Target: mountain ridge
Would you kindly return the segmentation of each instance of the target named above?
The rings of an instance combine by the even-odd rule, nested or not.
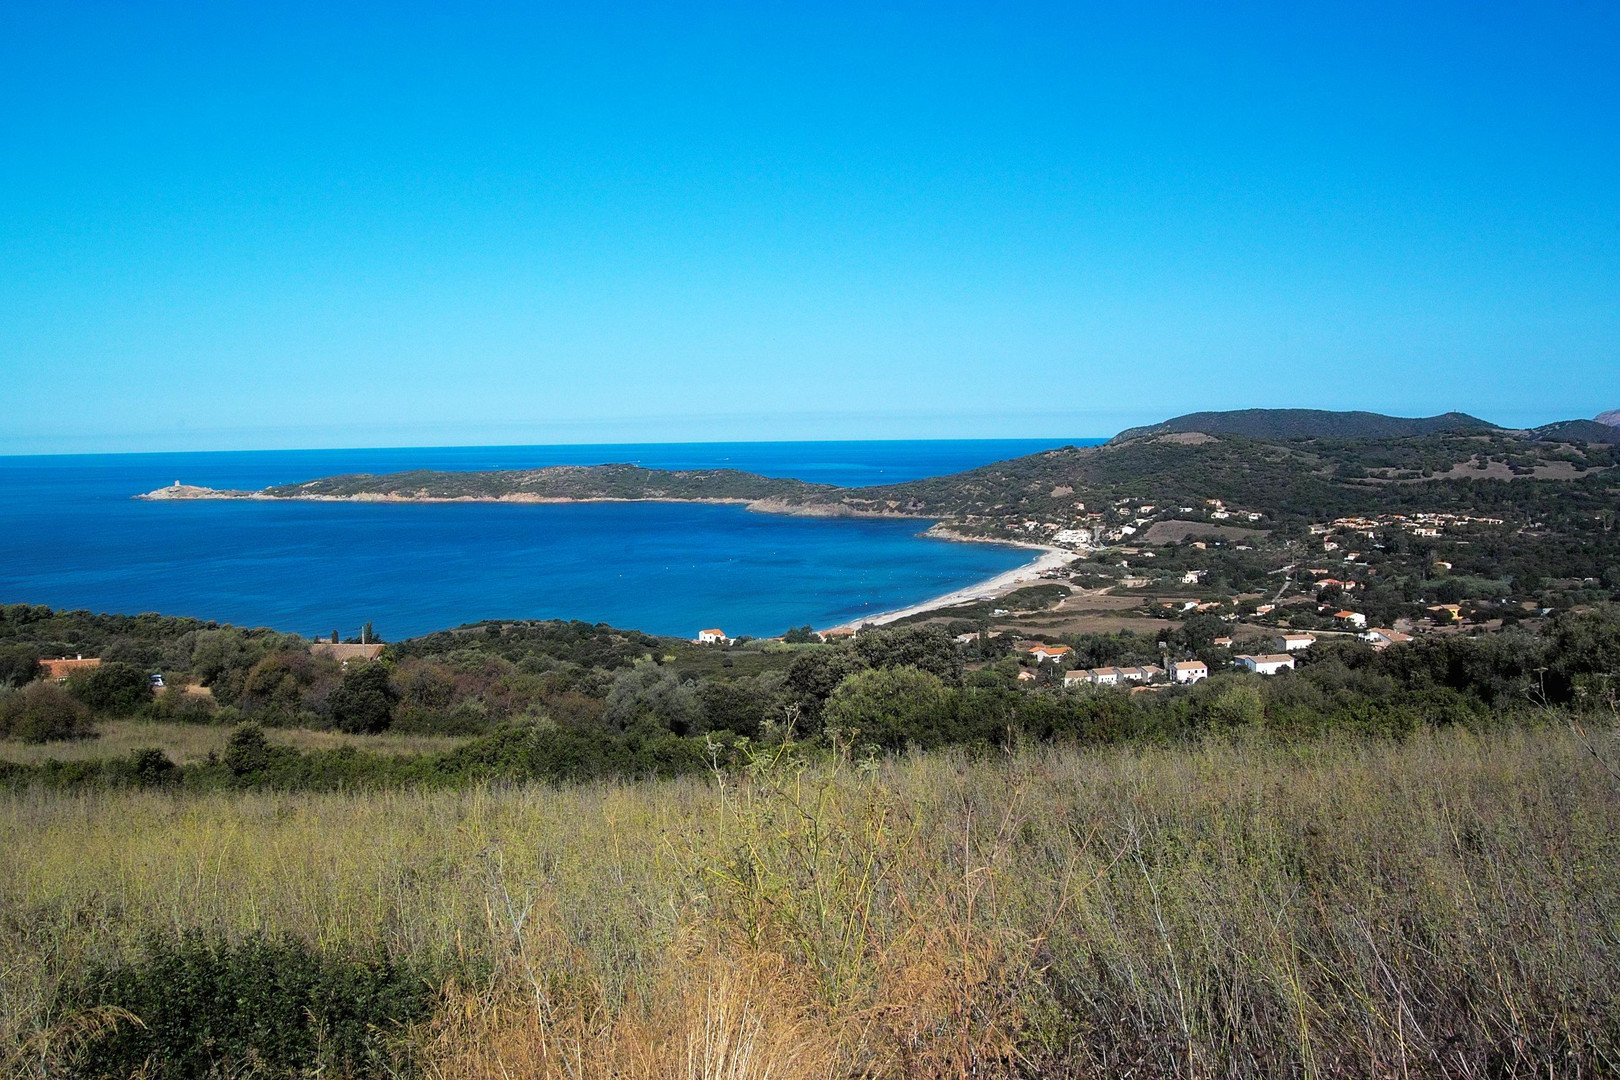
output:
[[[1126,429],[1112,438],[1109,445],[1156,435],[1201,433],[1215,435],[1235,435],[1251,438],[1401,438],[1470,431],[1490,432],[1508,430],[1466,413],[1454,411],[1429,417],[1399,417],[1374,412],[1301,409],[1248,409],[1196,412],[1174,417],[1156,424]]]

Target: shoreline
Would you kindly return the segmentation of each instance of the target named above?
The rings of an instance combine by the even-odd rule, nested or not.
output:
[[[801,517],[902,520],[935,520],[926,515],[899,512],[892,510],[866,510],[838,503],[791,503],[774,496],[759,498],[733,497],[633,496],[549,496],[520,492],[494,496],[463,495],[455,496],[407,495],[384,493],[271,495],[262,490],[246,491],[179,485],[130,496],[137,501],[166,502],[211,501],[352,503],[409,505],[414,504],[485,504],[558,505],[605,503],[649,503],[740,506],[751,512]],[[977,538],[956,537],[967,541]]]
[[[1021,541],[975,537],[957,533],[946,527],[936,525],[919,535],[952,542],[975,543],[990,543],[1036,551],[1041,553],[1029,562],[976,583],[903,608],[890,610],[839,624],[828,630],[856,630],[868,626],[880,626],[913,616],[976,601],[996,599],[1038,579],[1046,571],[1069,565],[1081,558],[1078,553],[1061,548]]]

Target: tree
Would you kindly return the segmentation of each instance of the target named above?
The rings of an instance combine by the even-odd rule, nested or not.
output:
[[[38,649],[30,645],[8,645],[0,648],[0,686],[23,686],[38,677],[40,670]]]
[[[818,641],[812,626],[808,624],[802,627],[791,627],[783,636],[783,642],[791,644],[806,644]]]
[[[621,730],[627,729],[637,721],[650,716],[669,731],[679,735],[687,734],[695,728],[702,714],[695,687],[682,681],[673,671],[650,664],[641,664],[616,674],[607,699],[606,719]]]
[[[94,711],[113,715],[128,716],[152,699],[151,680],[143,670],[127,663],[108,662],[74,675],[69,679],[68,688],[73,695]]]
[[[349,733],[374,734],[386,730],[393,721],[393,708],[399,697],[390,683],[390,672],[384,664],[376,662],[354,662],[349,666],[340,685],[331,692],[328,701],[334,723],[339,729]]]
[[[867,670],[847,677],[827,701],[823,716],[825,728],[849,731],[857,742],[870,742],[887,749],[900,749],[912,742],[925,748],[941,744],[950,730],[949,691],[942,679],[933,673],[909,667]]]
[[[952,638],[943,628],[936,626],[913,626],[887,630],[869,630],[858,635],[853,644],[853,651],[871,668],[913,667],[933,674],[953,685],[960,682],[963,664],[961,654]]]
[[[822,707],[828,698],[845,678],[867,668],[865,661],[845,647],[804,652],[794,658],[787,671],[786,687],[790,701],[799,707],[801,733],[813,733],[819,729]]]
[[[0,695],[0,738],[13,739],[35,743],[90,737],[95,734],[90,711],[86,706],[54,683],[34,682],[20,690]]]
[[[246,777],[262,771],[270,764],[270,747],[262,728],[256,724],[244,724],[235,730],[228,741],[224,757],[224,764],[235,777]]]

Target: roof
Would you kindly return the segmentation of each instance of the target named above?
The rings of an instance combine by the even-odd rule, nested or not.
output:
[[[1351,618],[1356,616],[1360,613],[1353,612],[1348,610],[1341,610],[1335,614],[1335,618]]]
[[[73,671],[86,668],[94,668],[101,664],[101,658],[92,658],[74,657],[76,658],[43,659],[39,661],[41,667],[45,668],[48,678],[57,679],[65,678]]]
[[[1315,635],[1307,633],[1295,633],[1285,634],[1280,635],[1283,640],[1315,640]]]
[[[1246,659],[1258,664],[1279,663],[1294,664],[1294,657],[1284,654],[1262,654],[1239,657],[1239,659]]]
[[[1203,669],[1207,670],[1207,666],[1202,660],[1187,661],[1173,662],[1170,668],[1175,671],[1182,671]]]
[[[712,629],[707,629],[700,631],[700,634],[707,635],[711,635],[726,636],[723,630],[716,628]]]
[[[1046,652],[1055,655],[1059,655],[1070,652],[1071,648],[1065,645],[1050,645],[1038,643],[1029,646],[1027,650],[1032,653],[1037,652]]]
[[[374,660],[381,654],[384,646],[378,643],[347,643],[318,642],[310,645],[309,650],[312,655],[323,656],[340,661],[355,659]]]

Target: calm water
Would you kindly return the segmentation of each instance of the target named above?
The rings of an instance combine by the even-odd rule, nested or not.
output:
[[[926,522],[817,520],[751,513],[739,507],[666,504],[504,505],[392,505],[325,503],[143,502],[130,496],[173,482],[249,489],[340,473],[396,471],[409,468],[483,469],[630,461],[657,468],[726,467],[842,485],[886,483],[955,471],[1055,446],[1061,441],[944,441],[452,448],[0,458],[0,600],[125,613],[156,611],[305,633],[353,632],[369,619],[386,638],[398,639],[485,618],[576,618],[682,636],[713,625],[735,634],[769,635],[806,622],[819,627],[914,603],[1014,567],[1029,557],[1017,549],[921,539]]]

